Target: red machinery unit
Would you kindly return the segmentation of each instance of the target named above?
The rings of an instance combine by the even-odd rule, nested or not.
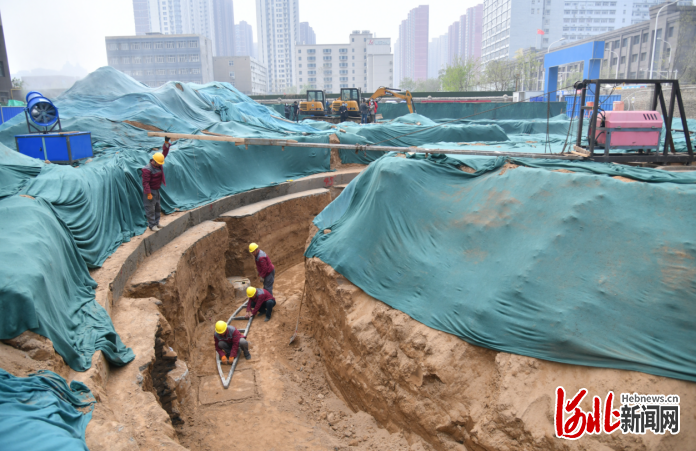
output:
[[[663,123],[663,117],[657,111],[602,111],[598,117],[600,123],[595,132],[596,144],[601,147],[615,149],[658,149]]]

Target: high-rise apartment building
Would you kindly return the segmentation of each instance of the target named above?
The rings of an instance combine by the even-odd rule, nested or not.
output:
[[[472,58],[480,58],[481,54],[481,42],[482,28],[483,4],[478,5],[467,9],[467,13],[461,16],[452,24],[448,27],[448,53],[446,59],[442,61],[437,62],[442,65],[451,64],[458,58],[465,60]]]
[[[281,93],[296,83],[293,60],[296,44],[299,40],[299,13],[298,0],[256,0],[258,60],[267,67],[268,93]]]
[[[483,7],[482,60],[486,61],[513,58],[517,50],[532,47],[544,50],[557,41],[562,40],[566,43],[590,37],[649,19],[649,7],[666,2],[662,0],[620,0],[606,1],[584,0],[569,1],[547,0],[484,0]]]
[[[300,25],[300,40],[297,44],[304,45],[316,45],[316,35],[314,31],[308,22],[302,22],[298,25]]]
[[[399,47],[398,51],[399,57],[399,74],[401,79],[408,78],[415,80],[427,80],[428,70],[429,12],[429,5],[420,5],[409,12],[407,19],[403,21],[399,27]]]
[[[461,41],[460,38],[460,21],[456,21],[448,27],[448,53],[447,62],[451,64],[458,57],[462,57],[462,52],[460,48]]]
[[[136,35],[143,35],[150,32],[159,31],[159,22],[157,19],[157,30],[153,30],[152,23],[152,14],[158,17],[156,8],[157,4],[156,2],[152,2],[148,0],[133,0],[134,18]],[[154,3],[155,9],[151,11],[151,7]]]
[[[460,26],[460,44],[461,54],[466,58],[481,58],[481,53],[483,22],[483,4],[479,4],[474,7],[468,8],[466,14],[461,17]]]
[[[332,44],[298,45],[296,49],[295,62],[295,73],[297,74],[298,86],[307,86],[311,89],[322,89],[331,93],[339,93],[341,88],[347,88],[351,87],[360,88],[365,92],[372,92],[382,86],[393,87],[393,58],[390,38],[378,38],[368,31],[353,31],[350,35],[348,44]]]
[[[245,21],[241,21],[240,23],[235,25],[235,45],[236,47],[235,56],[254,56],[254,47],[252,26]]]
[[[234,56],[236,53],[235,38],[235,26],[234,17],[233,0],[213,0],[212,3],[214,26],[215,46],[215,56]]]
[[[449,61],[449,36],[447,32],[439,37],[434,38],[430,41],[428,57],[428,78],[438,78],[440,71],[446,67]]]
[[[214,54],[234,52],[234,27],[233,0],[133,0],[134,18],[136,29],[136,35],[140,35],[153,32],[165,34],[195,34],[204,36],[212,41]]]

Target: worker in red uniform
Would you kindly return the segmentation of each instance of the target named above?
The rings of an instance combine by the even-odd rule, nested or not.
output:
[[[266,290],[260,288],[248,287],[247,290],[248,303],[246,308],[247,312],[245,317],[255,316],[258,312],[266,315],[265,322],[270,320],[272,315],[272,310],[276,304],[276,302],[272,294]]]
[[[249,246],[249,251],[255,258],[256,266],[258,275],[261,280],[264,289],[268,291],[272,294],[275,274],[275,268],[267,254],[261,250],[259,248],[258,244],[252,242]]]
[[[220,357],[221,364],[232,364],[237,355],[239,348],[241,348],[246,359],[249,360],[251,356],[248,349],[249,345],[247,341],[239,331],[233,326],[229,325],[224,321],[218,321],[215,326],[214,338],[216,351]]]
[[[165,137],[165,142],[162,148],[162,152],[158,152],[153,155],[148,165],[142,168],[143,200],[149,228],[153,231],[160,230],[159,224],[161,212],[159,189],[161,185],[166,185],[163,169],[164,160],[168,154],[170,147],[169,137]]]

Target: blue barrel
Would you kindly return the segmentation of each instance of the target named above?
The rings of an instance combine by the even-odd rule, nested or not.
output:
[[[32,91],[27,94],[26,99],[27,105],[26,110],[30,119],[37,125],[44,127],[49,127],[56,123],[58,119],[58,111],[57,109],[50,100],[42,96],[39,92]]]

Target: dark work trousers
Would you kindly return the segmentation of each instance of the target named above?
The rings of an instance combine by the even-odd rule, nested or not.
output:
[[[272,311],[276,304],[276,300],[266,300],[261,306],[258,312],[258,313],[263,314],[265,313],[266,317],[270,319],[272,315]],[[251,303],[252,301],[251,309],[255,308],[255,304],[252,300]]]
[[[219,341],[218,345],[223,352],[224,352],[226,357],[230,357],[231,349],[231,345],[223,341]],[[242,351],[244,355],[250,354],[248,349],[249,344],[245,338],[241,338],[239,343],[239,347]],[[233,358],[237,356],[233,356]]]
[[[275,269],[270,273],[266,276],[267,277],[261,279],[263,283],[263,288],[272,294],[273,294],[273,288],[275,273]]]
[[[143,198],[144,206],[149,227],[159,226],[160,216],[161,216],[160,195],[159,190],[151,190],[152,198],[150,201],[147,197],[147,194],[143,193]]]

